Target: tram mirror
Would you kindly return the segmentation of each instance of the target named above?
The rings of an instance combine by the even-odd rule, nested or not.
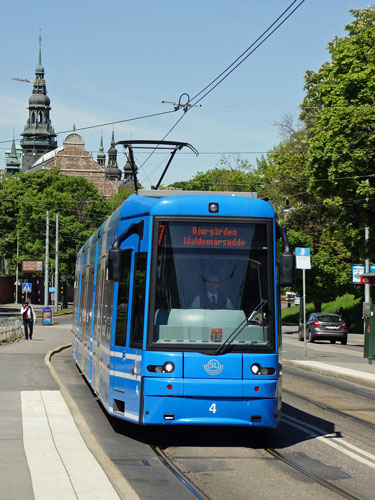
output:
[[[290,286],[294,284],[295,266],[295,259],[294,255],[287,253],[283,253],[280,257],[279,267],[280,271],[280,286]]]
[[[119,248],[113,248],[109,250],[108,257],[108,279],[115,281],[121,281],[123,272],[124,262],[124,257],[125,251]]]

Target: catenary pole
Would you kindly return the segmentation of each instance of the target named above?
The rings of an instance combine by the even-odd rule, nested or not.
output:
[[[59,229],[59,221],[58,214],[56,214],[56,233],[55,254],[55,312],[59,311],[58,310],[58,282],[59,278],[58,265],[58,255],[59,249],[58,245]]]
[[[18,279],[19,281],[18,268],[19,250],[19,230],[17,230],[17,238],[16,263],[16,289],[15,300],[15,304],[19,303],[18,302]]]
[[[46,236],[45,257],[45,267],[44,288],[44,306],[48,308],[48,298],[49,276],[49,211],[47,211],[46,216]]]
[[[369,255],[368,247],[369,241],[369,228],[367,224],[364,229],[365,245],[365,273],[369,273],[370,272]],[[368,304],[370,303],[370,285],[365,283],[364,288],[364,302]],[[363,326],[363,330],[365,334],[365,321],[364,319]],[[369,178],[365,181],[369,184]],[[368,203],[368,196],[366,196],[366,200]]]
[[[305,269],[306,268],[302,269],[303,273],[303,328],[304,336],[304,356],[306,359],[307,355],[307,341],[306,322],[306,290],[305,273]]]

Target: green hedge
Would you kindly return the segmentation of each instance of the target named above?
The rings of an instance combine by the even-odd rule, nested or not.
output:
[[[347,294],[337,298],[333,301],[322,305],[322,312],[331,313],[336,313],[342,306],[344,313],[344,317],[349,325],[349,331],[357,333],[363,333],[362,307],[363,297],[355,298],[355,295]],[[294,306],[290,307],[282,308],[282,322],[285,324],[298,324],[300,306]],[[311,303],[306,303],[306,314],[307,316],[314,311],[314,305]]]

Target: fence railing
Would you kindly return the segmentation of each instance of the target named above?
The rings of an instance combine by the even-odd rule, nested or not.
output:
[[[4,343],[14,342],[16,340],[23,337],[23,325],[22,318],[13,317],[6,319],[0,320],[0,345]]]

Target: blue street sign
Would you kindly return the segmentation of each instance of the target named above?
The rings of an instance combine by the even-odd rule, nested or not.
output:
[[[357,265],[352,265],[352,283],[359,284],[361,283],[360,276],[365,273],[365,265],[359,264]],[[375,272],[375,265],[371,264],[370,267],[370,272]]]
[[[22,286],[22,293],[31,293],[32,289],[32,284],[30,283],[23,283]]]
[[[360,277],[365,271],[365,266],[363,265],[352,265],[352,283],[355,283],[360,284]]]
[[[296,268],[299,269],[311,269],[310,252],[310,248],[304,248],[297,247],[295,248],[296,262]]]

